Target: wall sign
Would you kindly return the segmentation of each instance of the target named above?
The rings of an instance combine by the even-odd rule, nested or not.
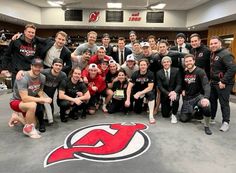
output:
[[[129,21],[141,21],[141,17],[139,12],[135,12],[137,13],[132,13],[128,20]]]
[[[98,11],[93,11],[95,12],[91,12],[89,16],[89,22],[97,22],[99,20],[100,16],[99,17],[100,12]]]

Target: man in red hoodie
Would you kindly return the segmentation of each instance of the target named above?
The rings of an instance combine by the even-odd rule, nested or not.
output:
[[[96,106],[98,103],[100,96],[101,92],[106,89],[106,84],[103,78],[98,73],[98,66],[95,64],[93,63],[89,65],[88,70],[87,72],[86,68],[82,73],[82,76],[84,80],[84,82],[88,84],[88,89],[90,93],[91,97],[89,101],[89,106],[88,110],[90,114],[95,114],[96,110]]]

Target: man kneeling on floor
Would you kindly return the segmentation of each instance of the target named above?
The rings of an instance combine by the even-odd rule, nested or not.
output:
[[[46,103],[51,103],[53,99],[44,97],[43,87],[45,82],[45,76],[41,74],[40,73],[43,67],[43,62],[40,58],[36,58],[32,60],[31,70],[26,72],[25,76],[20,80],[16,80],[13,89],[13,97],[11,98],[10,105],[11,109],[12,109],[16,112],[21,112],[23,115],[23,121],[19,121],[25,123],[25,125],[22,132],[32,138],[39,138],[41,137],[38,132],[35,128],[36,124],[36,120],[35,115],[37,116],[39,123],[39,131],[41,132],[45,132],[45,127],[43,119],[43,104]],[[10,121],[9,124],[11,124],[15,122],[13,121],[17,121],[16,115],[14,113],[13,116]]]
[[[199,108],[202,113],[204,117],[204,120],[205,132],[207,135],[211,135],[212,133],[209,127],[210,119],[211,115],[209,98],[210,96],[210,87],[208,79],[204,70],[200,68],[195,66],[195,58],[193,55],[189,54],[184,57],[185,70],[184,77],[183,93],[182,91],[183,99],[183,103],[181,111],[180,120],[180,121],[184,122],[188,122],[192,119],[192,115],[196,106]]]
[[[81,78],[81,71],[79,67],[75,67],[77,68],[72,69],[69,75],[69,78],[61,82],[61,83],[59,87],[59,95],[58,104],[60,108],[60,117],[62,122],[67,122],[67,118],[66,113],[69,109],[69,115],[72,119],[77,120],[79,116],[78,115],[78,110],[82,109],[81,119],[85,119],[86,118],[87,104],[90,98],[90,94],[87,87]]]

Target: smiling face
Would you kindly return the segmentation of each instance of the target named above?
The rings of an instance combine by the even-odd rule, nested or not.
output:
[[[193,37],[190,39],[191,45],[194,49],[195,48],[200,47],[201,43],[201,39],[199,37],[195,36],[196,37]]]
[[[164,55],[167,54],[168,47],[167,46],[165,43],[160,43],[159,46],[159,50],[160,54]]]
[[[214,52],[215,52],[222,47],[221,41],[219,39],[215,38],[213,39],[211,39],[210,42],[210,46],[209,46],[211,51]]]
[[[119,81],[122,82],[124,81],[126,77],[125,73],[120,71],[118,74],[118,76],[117,76]]]
[[[195,65],[195,59],[194,61],[193,57],[185,57],[184,60],[185,67],[189,70],[192,70]]]
[[[163,60],[162,63],[164,69],[167,70],[169,69],[171,65],[171,61],[167,60]]]
[[[145,61],[141,61],[139,64],[139,66],[140,72],[145,73],[147,72],[148,66],[147,62]]]
[[[36,30],[33,28],[29,27],[25,29],[24,32],[25,38],[31,41],[32,39],[33,41],[34,36],[35,38]]]
[[[77,69],[74,69],[74,72],[72,74],[72,80],[76,81],[76,82],[80,80],[81,76],[81,70]]]
[[[183,44],[185,41],[186,40],[182,37],[178,37],[176,40],[176,41],[179,46],[183,45]]]
[[[62,70],[63,66],[63,64],[59,63],[54,63],[52,66],[52,70],[56,73],[58,73]]]
[[[66,41],[66,37],[62,36],[64,35],[58,34],[55,39],[55,42],[58,47],[61,48],[65,45]]]

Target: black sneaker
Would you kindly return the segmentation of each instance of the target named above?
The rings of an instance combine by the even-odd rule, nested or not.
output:
[[[79,116],[78,117],[78,113],[74,112],[71,112],[69,115],[69,117],[73,119],[74,120],[78,120]]]
[[[207,134],[208,135],[212,135],[212,133],[209,127],[204,127],[206,135]]]
[[[87,110],[83,111],[81,115],[81,119],[86,119],[86,111]]]
[[[46,129],[44,122],[43,124],[39,124],[39,130],[42,134],[43,133],[47,130]]]
[[[68,121],[66,116],[64,115],[60,115],[61,122],[66,123]]]

